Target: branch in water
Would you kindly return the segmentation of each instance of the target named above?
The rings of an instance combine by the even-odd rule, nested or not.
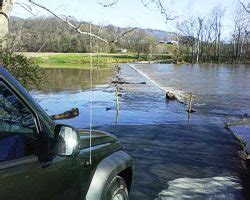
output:
[[[77,108],[72,108],[72,109],[59,114],[52,115],[49,117],[53,118],[51,119],[54,120],[69,119],[79,116],[79,109]]]

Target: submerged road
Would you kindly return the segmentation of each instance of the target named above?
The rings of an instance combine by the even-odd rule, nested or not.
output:
[[[169,110],[169,114],[165,116],[166,121],[143,124],[143,119],[138,119],[138,124],[128,125],[115,125],[101,126],[97,128],[114,134],[120,139],[126,152],[130,154],[134,161],[134,177],[131,195],[131,199],[181,199],[185,198],[202,199],[244,199],[245,194],[243,177],[246,177],[246,167],[242,150],[242,147],[235,137],[224,128],[223,124],[224,116],[216,117],[197,112],[191,116],[191,121],[187,121],[185,110],[185,106],[181,104],[176,105],[176,102],[167,102],[162,96],[162,91],[157,91],[154,85],[137,73],[132,68],[127,65],[122,67],[121,79],[130,82],[147,81],[147,85],[121,85],[122,93],[120,109],[125,111],[127,108],[142,109],[147,110],[150,116],[152,112],[157,119],[157,112],[164,109]],[[155,103],[156,99],[162,103]]]
[[[134,161],[134,178],[131,195],[131,199],[155,199],[161,191],[167,189],[169,182],[181,178],[196,178],[200,179],[218,177],[224,179],[233,178],[231,183],[226,183],[220,190],[213,193],[223,182],[214,185],[210,191],[203,193],[199,191],[204,185],[197,186],[197,192],[191,195],[190,192],[194,190],[191,179],[186,186],[186,193],[191,197],[200,197],[201,200],[204,197],[218,197],[218,195],[224,195],[225,199],[243,199],[242,186],[241,178],[244,174],[245,166],[240,154],[241,150],[240,145],[236,142],[234,137],[221,127],[214,125],[200,125],[160,124],[158,125],[131,125],[100,127],[100,129],[110,132],[117,136],[121,141],[126,152],[130,154]],[[171,197],[180,198],[180,188],[175,188]],[[206,195],[208,192],[209,196]]]

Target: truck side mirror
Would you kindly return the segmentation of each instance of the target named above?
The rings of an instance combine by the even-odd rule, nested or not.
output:
[[[55,151],[56,155],[63,156],[70,156],[77,150],[78,144],[78,135],[76,129],[67,125],[56,125],[55,130],[55,144],[54,153]]]

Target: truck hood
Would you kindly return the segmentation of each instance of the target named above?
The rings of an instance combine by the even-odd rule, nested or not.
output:
[[[113,135],[109,133],[101,131],[93,130],[92,131],[92,146],[94,146],[107,143],[116,142],[119,140]],[[77,129],[79,136],[80,140],[80,149],[87,148],[89,147],[89,141],[90,135],[89,130],[79,129]]]

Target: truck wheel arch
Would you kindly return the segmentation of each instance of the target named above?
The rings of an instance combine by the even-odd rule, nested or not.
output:
[[[113,153],[107,157],[102,160],[97,166],[95,171],[90,185],[88,191],[86,195],[86,200],[100,200],[103,198],[102,195],[105,190],[107,186],[107,183],[113,179],[116,175],[123,177],[126,183],[128,189],[129,191],[132,180],[132,160],[129,155],[122,151],[118,151],[114,153]]]

